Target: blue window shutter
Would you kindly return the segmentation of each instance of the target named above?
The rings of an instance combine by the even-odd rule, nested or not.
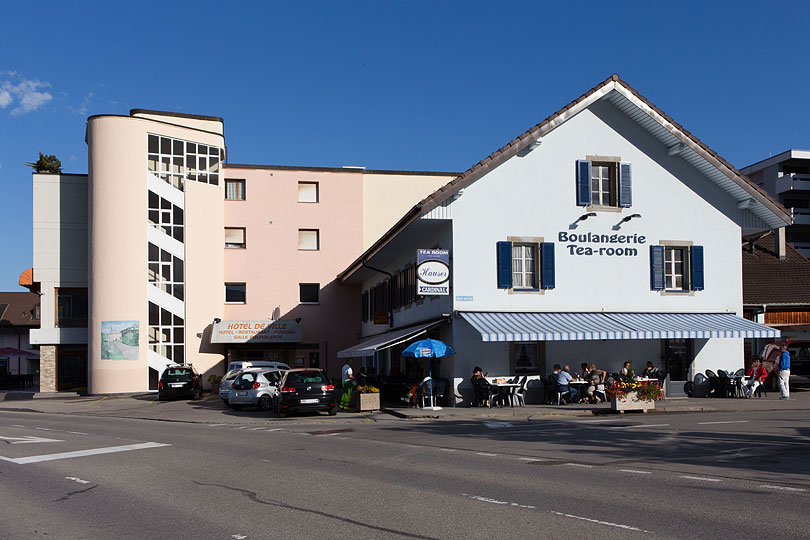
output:
[[[497,281],[499,289],[508,289],[512,288],[512,242],[502,241],[497,243]]]
[[[704,257],[703,246],[693,245],[690,250],[690,255],[691,277],[690,281],[691,285],[691,290],[696,291],[704,290]]]
[[[555,258],[554,243],[548,242],[543,242],[541,245],[541,289],[555,289]]]
[[[587,160],[576,160],[577,180],[576,184],[577,204],[579,206],[587,206],[591,204],[591,163]]]
[[[650,248],[650,261],[651,283],[651,290],[663,290],[665,286],[664,265],[664,246],[658,245],[652,245]]]
[[[632,206],[632,186],[631,163],[619,163],[619,206],[624,207],[628,207]]]

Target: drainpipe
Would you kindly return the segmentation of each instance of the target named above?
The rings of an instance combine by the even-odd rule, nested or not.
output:
[[[361,266],[369,269],[376,272],[381,273],[389,277],[388,295],[389,297],[389,328],[393,328],[393,275],[386,271],[367,265],[364,259],[361,259]]]

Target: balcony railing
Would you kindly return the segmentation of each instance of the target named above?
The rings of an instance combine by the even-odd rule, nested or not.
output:
[[[775,187],[778,194],[794,190],[799,190],[810,191],[810,174],[786,174],[776,179],[776,183]]]
[[[793,218],[793,223],[796,225],[810,225],[810,209],[806,208],[792,208]]]

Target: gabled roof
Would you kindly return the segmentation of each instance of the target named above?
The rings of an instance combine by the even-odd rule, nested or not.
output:
[[[35,307],[40,303],[40,299],[39,295],[29,292],[0,292],[0,326],[17,326],[38,327],[40,323],[38,319],[34,319]]]
[[[620,78],[614,74],[567,105],[474,165],[469,169],[418,203],[384,235],[344,271],[338,276],[338,280],[345,280],[408,225],[519,153],[563,123],[599,100],[606,99],[639,124],[669,148],[671,155],[678,155],[717,184],[737,200],[740,208],[747,208],[771,228],[778,228],[792,223],[792,215],[779,202],[732,166],[710,148],[667,115]]]
[[[780,259],[776,251],[776,235],[768,234],[755,240],[751,240],[743,244],[742,257],[743,279],[743,305],[778,305],[787,306],[810,305],[810,261],[788,244],[786,246],[786,258]]]

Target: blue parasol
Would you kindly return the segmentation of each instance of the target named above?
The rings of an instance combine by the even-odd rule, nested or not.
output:
[[[423,339],[411,344],[402,352],[402,356],[418,358],[437,358],[456,354],[455,350],[440,340],[428,339]],[[432,409],[437,409],[434,404],[433,391],[433,385],[430,361],[428,361],[429,375],[429,387]]]

